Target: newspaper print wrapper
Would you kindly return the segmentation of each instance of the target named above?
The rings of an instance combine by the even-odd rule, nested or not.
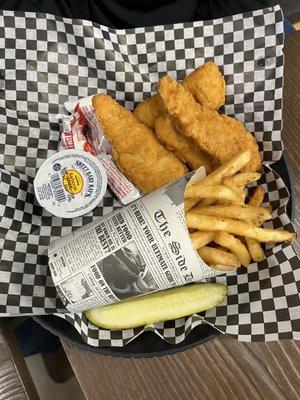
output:
[[[185,188],[188,181],[184,178],[155,191],[105,217],[79,229],[70,234],[51,243],[48,252],[50,270],[56,289],[69,312],[81,312],[87,309],[102,306],[152,292],[203,280],[215,276],[214,271],[201,260],[191,243],[185,222],[183,201]],[[205,176],[205,172],[202,168],[195,174]]]
[[[44,160],[58,150],[60,131],[57,115],[64,112],[64,103],[77,101],[101,91],[109,94],[127,108],[132,110],[136,104],[155,93],[155,86],[160,77],[167,73],[177,80],[183,80],[185,76],[207,60],[213,60],[220,68],[226,80],[225,114],[234,116],[245,123],[248,129],[255,133],[265,165],[261,183],[265,190],[265,205],[272,205],[273,217],[270,227],[293,230],[286,212],[289,195],[282,180],[268,165],[282,157],[281,125],[282,120],[283,42],[283,18],[281,8],[275,7],[215,20],[124,30],[115,30],[86,21],[60,18],[52,15],[4,11],[0,11],[0,69],[5,74],[0,83],[0,166],[1,170],[0,193],[0,249],[1,253],[0,284],[0,315],[13,315],[54,313],[68,320],[80,333],[85,341],[94,346],[123,346],[142,332],[144,328],[113,332],[91,326],[82,313],[68,313],[57,293],[48,268],[47,250],[50,242],[117,209],[121,205],[108,190],[100,206],[88,215],[71,220],[64,220],[54,217],[38,206],[33,193],[33,178]],[[196,315],[148,328],[170,343],[180,343],[196,325],[207,323],[239,340],[246,341],[266,341],[282,339],[299,339],[299,297],[298,293],[300,262],[290,244],[280,244],[267,249],[265,261],[213,279],[227,285],[228,295],[224,303],[200,316]]]

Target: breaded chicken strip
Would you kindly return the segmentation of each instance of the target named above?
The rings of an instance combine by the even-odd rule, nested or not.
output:
[[[159,94],[156,94],[145,101],[138,104],[134,111],[134,115],[144,124],[148,127],[152,129],[155,129],[155,123],[158,116],[164,113],[164,104]]]
[[[243,171],[256,171],[260,169],[261,165],[261,159],[255,138],[247,131],[243,123],[230,117],[218,114],[217,112],[201,106],[196,102],[191,94],[180,84],[175,81],[169,76],[164,76],[159,83],[159,92],[163,100],[167,110],[176,120],[179,125],[181,131],[185,136],[193,138],[200,148],[218,160],[221,164],[239,152],[248,149],[251,151],[251,160],[243,169]]]
[[[92,102],[98,121],[104,132],[105,137],[111,142],[112,148],[112,155],[118,166],[133,183],[141,189],[144,193],[148,193],[168,183],[176,180],[184,176],[188,171],[185,165],[173,154],[160,144],[153,131],[140,122],[132,113],[121,106],[109,96],[104,94],[100,94],[93,97]]]
[[[196,70],[186,77],[183,84],[185,88],[189,90],[197,102],[208,108],[218,110],[225,101],[225,81],[217,65],[210,61],[208,61],[196,69]],[[139,104],[138,104],[134,111],[135,116],[143,123],[152,129],[155,129],[155,122],[157,117],[165,112],[163,102],[158,94]]]
[[[201,166],[205,167],[207,173],[212,172],[217,166],[216,164],[208,154],[202,151],[192,138],[182,135],[176,122],[169,114],[165,114],[158,117],[156,121],[156,127],[155,132],[161,143],[165,145],[167,149],[171,150],[193,170],[197,169]]]
[[[206,107],[213,110],[218,110],[221,106],[225,104],[225,81],[217,65],[213,61],[208,61],[185,78],[183,85],[190,92],[197,102]]]

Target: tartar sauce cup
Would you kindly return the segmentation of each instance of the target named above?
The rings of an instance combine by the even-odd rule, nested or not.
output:
[[[96,207],[103,198],[107,187],[107,177],[106,172],[100,161],[94,156],[86,152],[78,150],[65,150],[57,153],[48,158],[40,167],[34,180],[34,190],[38,203],[50,213],[61,218],[74,218],[88,213]]]

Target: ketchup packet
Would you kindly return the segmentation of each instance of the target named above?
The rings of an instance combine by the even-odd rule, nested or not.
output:
[[[59,150],[72,149],[82,150],[97,156],[104,167],[107,173],[108,184],[119,200],[125,205],[141,197],[142,194],[134,184],[126,178],[116,165],[111,154],[111,148],[110,144],[106,139],[96,117],[92,104],[92,97],[88,97],[82,99],[77,102],[65,102],[65,109],[72,114],[68,115],[62,114],[58,115],[62,122],[62,129],[59,146]]]

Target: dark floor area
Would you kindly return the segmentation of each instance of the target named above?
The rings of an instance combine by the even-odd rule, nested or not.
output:
[[[278,0],[273,2],[275,3],[273,4],[280,4],[280,5],[283,10],[285,16],[290,22],[295,23],[300,21],[300,0]]]

